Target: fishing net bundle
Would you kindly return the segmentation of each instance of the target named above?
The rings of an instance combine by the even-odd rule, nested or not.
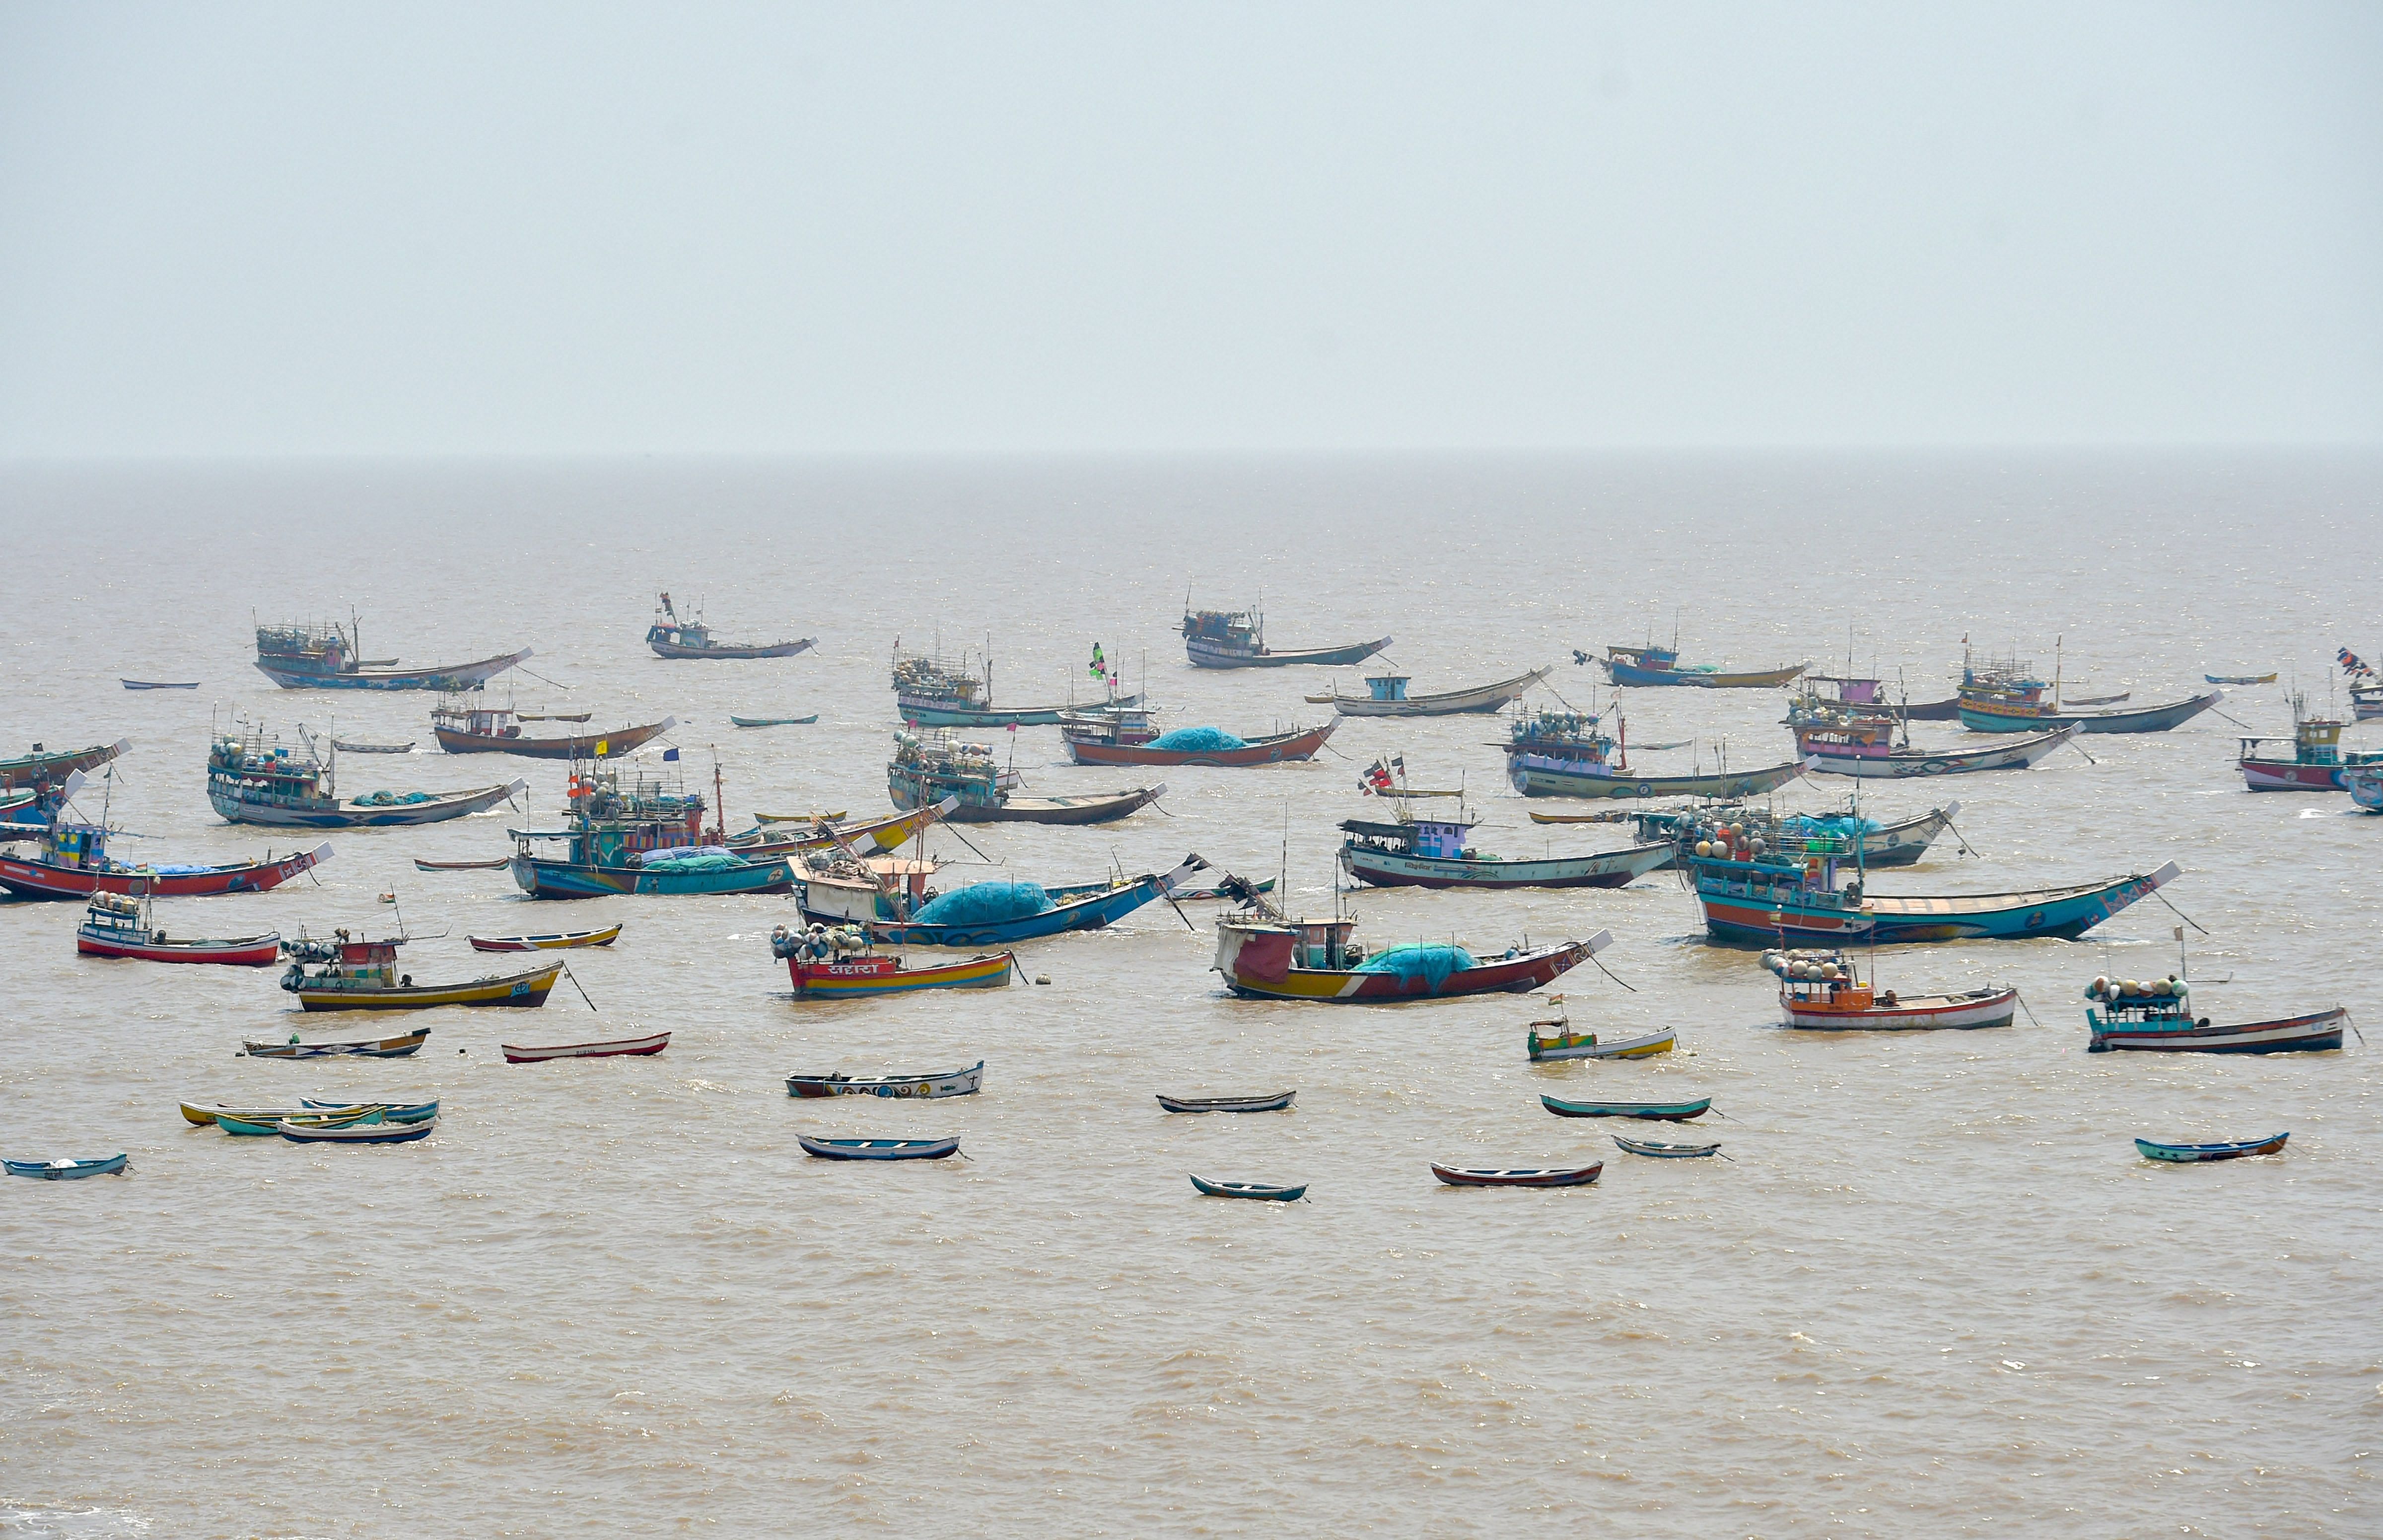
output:
[[[364,807],[388,807],[426,803],[435,799],[433,794],[417,791],[401,794],[381,789],[359,798],[356,805]]]
[[[1817,834],[1827,835],[1850,835],[1857,831],[1857,820],[1846,814],[1795,815],[1782,820],[1781,832],[1793,835]],[[1875,819],[1865,817],[1858,820],[1858,832],[1865,834],[1882,832],[1883,826]]]
[[[1248,747],[1245,740],[1211,725],[1173,729],[1154,740],[1146,746],[1163,751],[1214,752]]]
[[[1377,954],[1358,965],[1352,971],[1362,973],[1393,974],[1405,983],[1422,978],[1431,991],[1437,992],[1451,973],[1475,967],[1477,960],[1463,947],[1444,944],[1416,944],[1397,946]]]
[[[993,923],[1030,918],[1048,911],[1056,906],[1043,886],[1037,883],[994,881],[966,886],[942,895],[924,906],[911,918],[914,923],[932,925],[966,925]]]
[[[716,847],[702,847],[662,850],[644,853],[637,863],[646,869],[674,872],[710,872],[734,869],[749,864],[740,856]]]

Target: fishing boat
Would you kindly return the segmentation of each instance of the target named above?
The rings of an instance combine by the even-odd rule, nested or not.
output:
[[[1124,881],[1056,897],[1035,883],[983,883],[954,891],[908,917],[866,923],[870,938],[881,944],[962,947],[1003,946],[1060,933],[1102,929],[1188,884],[1194,874],[1210,869],[1205,861],[1194,855],[1166,874],[1145,874]]]
[[[1544,1094],[1539,1097],[1545,1109],[1558,1115],[1571,1117],[1604,1117],[1667,1121],[1685,1121],[1697,1118],[1710,1109],[1711,1098],[1666,1103],[1569,1101]]]
[[[2354,804],[2371,813],[2383,813],[2383,768],[2346,769],[2342,772],[2342,784],[2351,795]]]
[[[218,1103],[209,1107],[183,1102],[179,1108],[186,1121],[194,1126],[218,1126],[225,1117],[271,1132],[272,1125],[290,1117],[378,1115],[385,1121],[395,1123],[416,1123],[437,1116],[439,1105],[436,1100],[416,1103],[341,1103],[303,1098],[297,1104],[251,1105]]]
[[[924,829],[958,807],[957,796],[934,805],[858,823],[843,823],[843,813],[796,818],[784,815],[759,815],[755,828],[724,837],[725,846],[749,857],[763,855],[808,856],[848,846],[858,851],[891,852],[919,836]]]
[[[440,1104],[438,1100],[414,1103],[343,1103],[301,1098],[301,1107],[309,1114],[359,1111],[377,1112],[389,1123],[414,1124],[429,1120],[438,1115]]]
[[[380,1109],[361,1107],[333,1112],[291,1111],[271,1118],[253,1119],[230,1111],[219,1112],[215,1121],[221,1132],[232,1137],[270,1137],[278,1134],[284,1124],[300,1127],[332,1127],[363,1125],[385,1125],[387,1120]]]
[[[268,891],[331,857],[333,848],[327,843],[309,852],[247,862],[204,865],[157,862],[135,866],[112,859],[107,853],[105,826],[57,819],[43,830],[39,855],[27,857],[0,855],[0,887],[22,898],[86,900],[97,892],[126,895],[138,892],[155,897],[205,896]]]
[[[1400,673],[1366,677],[1367,696],[1358,696],[1340,694],[1335,684],[1323,694],[1304,696],[1309,704],[1330,704],[1339,715],[1372,717],[1417,717],[1494,712],[1522,696],[1553,671],[1551,667],[1542,667],[1497,683],[1470,688],[1415,696],[1408,693],[1411,677]]]
[[[798,1143],[807,1154],[819,1158],[843,1161],[940,1160],[957,1152],[958,1136],[937,1139],[828,1139],[798,1134]]]
[[[1526,1029],[1526,1058],[1535,1063],[1585,1059],[1639,1058],[1672,1052],[1676,1044],[1676,1029],[1669,1029],[1627,1039],[1600,1042],[1595,1031],[1573,1029],[1562,1008],[1564,995],[1551,996],[1550,1003],[1560,1009],[1555,1017],[1531,1022]]]
[[[755,729],[791,725],[809,725],[818,722],[818,714],[795,717],[750,718],[732,714],[730,720],[733,725],[741,729]]]
[[[904,1099],[937,1099],[975,1094],[981,1090],[985,1064],[981,1060],[970,1067],[950,1070],[857,1078],[837,1074],[788,1076],[786,1083],[789,1095],[805,1099],[842,1096],[870,1096]]]
[[[2228,675],[2204,674],[2204,682],[2213,684],[2235,686],[2249,686],[2275,684],[2278,678],[2278,673],[2271,671],[2264,674],[2248,674]]]
[[[609,946],[618,936],[623,927],[616,924],[603,929],[511,936],[484,937],[475,935],[467,937],[470,945],[476,951],[508,953],[571,949],[594,946]]]
[[[423,1027],[406,1033],[377,1039],[310,1043],[299,1041],[295,1036],[283,1043],[247,1040],[242,1042],[245,1054],[253,1058],[300,1059],[342,1056],[391,1057],[409,1056],[420,1049],[432,1029]]]
[[[672,659],[775,659],[795,656],[816,646],[816,637],[756,645],[727,644],[715,641],[701,619],[682,620],[677,614],[669,593],[660,594],[654,620],[647,635],[648,646],[660,657]]]
[[[1880,991],[1862,981],[1849,955],[1836,949],[1773,950],[1763,954],[1762,965],[1781,979],[1779,997],[1785,1027],[1819,1030],[1922,1030],[2009,1027],[2014,1018],[2019,993],[2015,986],[1994,986],[1946,994],[1903,995],[1893,990]]]
[[[1542,987],[1611,942],[1610,933],[1602,931],[1587,941],[1566,941],[1535,947],[1513,946],[1502,955],[1481,960],[1455,942],[1397,946],[1369,955],[1351,942],[1354,920],[1292,921],[1269,918],[1256,920],[1223,919],[1216,924],[1218,945],[1212,966],[1234,994],[1249,998],[1377,1004],[1456,998],[1490,992],[1525,992]]]
[[[1612,851],[1538,858],[1507,858],[1470,847],[1469,837],[1478,823],[1466,816],[1461,800],[1452,817],[1414,815],[1403,800],[1395,800],[1393,820],[1345,819],[1339,826],[1345,835],[1339,859],[1354,881],[1368,886],[1489,891],[1528,888],[1617,888],[1672,864],[1674,851],[1669,841]]]
[[[905,958],[876,953],[863,925],[848,924],[833,927],[815,921],[807,931],[776,926],[770,938],[773,955],[785,961],[796,996],[806,998],[858,998],[945,988],[995,988],[1006,986],[1017,965],[1013,952],[982,955],[958,962],[911,967]]]
[[[128,690],[173,690],[194,689],[200,687],[200,682],[164,682],[120,679],[121,685]]]
[[[1104,669],[1105,700],[1081,704],[995,708],[993,696],[994,664],[988,652],[980,674],[965,651],[956,658],[904,653],[897,645],[890,666],[901,721],[920,727],[1000,728],[1056,725],[1066,717],[1104,709],[1133,707],[1139,703],[1139,695],[1119,695]]]
[[[291,963],[279,980],[284,991],[296,994],[304,1011],[366,1010],[410,1010],[449,1005],[541,1007],[564,965],[559,961],[521,973],[446,985],[414,985],[411,974],[399,975],[396,960],[398,949],[411,939],[404,935],[372,939],[354,937],[343,927],[327,938],[300,937],[281,943]]]
[[[1811,666],[1809,660],[1791,666],[1754,671],[1728,671],[1710,665],[1680,667],[1677,649],[1648,646],[1639,647],[1608,647],[1600,662],[1616,686],[1684,686],[1708,688],[1782,688]]]
[[[2262,753],[2262,745],[2278,739],[2251,735],[2241,738],[2238,766],[2251,792],[2319,792],[2343,789],[2346,770],[2371,766],[2383,766],[2383,753],[2344,752],[2339,745],[2345,723],[2340,720],[2308,715],[2303,696],[2296,692],[2290,697],[2294,715],[2293,755],[2289,760]]]
[[[1889,699],[1883,680],[1869,677],[1807,674],[1801,680],[1802,690],[1790,706],[1791,712],[1828,710],[1878,716],[1905,721],[1957,721],[1960,703],[1957,695],[1941,700],[1914,703],[1906,696],[1898,699]]]
[[[1312,665],[1352,666],[1386,648],[1392,639],[1387,636],[1369,642],[1302,649],[1273,649],[1266,645],[1264,614],[1253,611],[1187,610],[1179,629],[1186,641],[1188,659],[1195,666],[1215,669]]]
[[[1211,726],[1186,727],[1160,734],[1143,712],[1121,711],[1089,717],[1070,716],[1062,722],[1062,742],[1072,761],[1081,765],[1189,766],[1218,768],[1241,768],[1309,761],[1323,748],[1338,723],[1330,721],[1315,728],[1296,727],[1247,739]]]
[[[624,1056],[648,1056],[661,1053],[668,1047],[672,1034],[668,1030],[636,1038],[548,1046],[526,1046],[500,1044],[500,1052],[508,1064],[544,1062],[560,1059]]]
[[[617,764],[599,769],[574,768],[568,783],[569,804],[565,828],[556,831],[508,831],[517,843],[511,868],[518,887],[537,899],[574,899],[624,894],[698,895],[789,892],[797,882],[793,863],[786,856],[759,848],[731,849],[718,828],[704,829],[705,798],[633,767],[626,783]],[[560,858],[535,854],[538,842],[562,842],[564,853]],[[715,765],[715,797],[721,794],[721,776]]]
[[[2172,860],[2149,874],[2014,892],[1939,895],[1888,895],[1868,891],[1846,840],[1816,836],[1773,847],[1754,843],[1688,861],[1710,940],[1734,944],[1837,946],[1860,941],[1877,944],[1982,939],[2075,938],[2176,878],[2181,870]]]
[[[141,899],[104,893],[89,894],[86,918],[77,930],[77,950],[80,955],[171,963],[192,963],[251,967],[272,966],[278,958],[280,937],[273,932],[236,939],[172,938],[153,924],[145,893]]]
[[[87,772],[114,761],[131,747],[130,739],[120,739],[112,744],[68,751],[47,752],[43,745],[36,742],[27,755],[0,760],[0,792],[27,787],[42,790],[62,785],[78,771]]]
[[[2236,1025],[2216,1025],[2206,1016],[2196,1019],[2192,1013],[2189,982],[2175,974],[2165,979],[2095,979],[2086,989],[2089,1052],[2132,1051],[2255,1053],[2340,1050],[2350,1017],[2340,1006],[2297,1016]]]
[[[1602,1162],[1570,1167],[1485,1168],[1451,1166],[1433,1161],[1429,1165],[1437,1179],[1449,1186],[1484,1188],[1562,1188],[1593,1184],[1602,1172]]]
[[[1632,1140],[1613,1135],[1614,1141],[1624,1152],[1656,1158],[1707,1158],[1717,1154],[1721,1148],[1718,1142],[1699,1144],[1662,1142]]]
[[[227,821],[277,827],[331,828],[413,826],[445,821],[481,812],[527,790],[527,782],[517,780],[502,785],[445,793],[377,791],[360,797],[342,799],[336,790],[336,755],[329,768],[304,752],[296,753],[271,741],[260,729],[249,727],[216,734],[207,758],[206,787],[209,803]]]
[[[358,642],[357,626],[296,624],[256,628],[257,669],[284,689],[317,688],[457,691],[481,688],[490,677],[529,659],[535,651],[527,648],[467,663],[402,669],[392,659],[364,660]]]
[[[2290,1135],[2286,1132],[2253,1140],[2201,1143],[2174,1143],[2136,1138],[2133,1141],[2142,1158],[2159,1162],[2183,1164],[2219,1161],[2282,1152]]]
[[[2224,692],[2213,691],[2180,701],[2122,710],[2078,708],[2108,706],[2128,698],[2126,694],[2091,697],[2063,696],[2056,683],[2031,677],[2031,665],[1966,667],[1958,698],[1960,721],[1969,731],[2001,733],[2037,732],[2069,724],[2087,733],[2140,733],[2169,731],[2218,704]]]
[[[1022,822],[1076,825],[1114,822],[1156,801],[1167,791],[1164,783],[1132,790],[1087,795],[1040,797],[1017,795],[1023,782],[1016,770],[999,768],[987,745],[959,742],[945,729],[926,729],[922,733],[900,732],[895,734],[895,752],[887,768],[889,796],[897,808],[915,809],[957,797],[957,806],[943,817],[955,823]]]
[[[9,1176],[52,1179],[73,1179],[120,1173],[129,1165],[129,1152],[120,1152],[111,1156],[81,1159],[67,1158],[25,1161],[10,1160],[0,1162]]]
[[[1662,775],[1634,770],[1629,764],[1626,739],[1603,733],[1596,715],[1545,709],[1511,721],[1509,740],[1497,745],[1506,751],[1508,782],[1525,796],[1620,797],[1696,796],[1732,799],[1764,795],[1804,773],[1801,760],[1745,771]]]
[[[1190,1181],[1203,1194],[1208,1196],[1271,1201],[1297,1201],[1307,1192],[1307,1184],[1293,1186],[1218,1180],[1191,1175]]]
[[[293,1142],[352,1145],[404,1143],[425,1140],[437,1128],[436,1117],[410,1125],[354,1123],[338,1126],[313,1126],[284,1120],[274,1130],[283,1139]]]
[[[1885,824],[1853,813],[1784,814],[1746,805],[1631,813],[1640,840],[1669,840],[1681,860],[1715,842],[1763,838],[1769,846],[1814,835],[1835,835],[1858,844],[1859,864],[1871,869],[1917,865],[1938,834],[1950,830],[1961,805],[1957,801],[1915,818]],[[1535,823],[1611,818],[1618,815],[1549,815],[1533,811]]]
[[[415,858],[414,864],[417,870],[427,872],[475,870],[499,870],[510,867],[512,858],[508,856],[478,860],[451,861],[433,861]]]
[[[450,754],[493,753],[548,759],[593,759],[627,755],[677,724],[669,715],[655,723],[561,736],[525,736],[521,723],[527,721],[560,721],[585,722],[586,713],[566,718],[518,713],[510,707],[481,706],[460,700],[444,703],[431,713],[434,733],[443,751]]]
[[[1184,1097],[1157,1093],[1155,1099],[1167,1113],[1197,1115],[1214,1113],[1238,1114],[1285,1111],[1290,1107],[1296,1096],[1296,1090],[1275,1093],[1264,1093],[1253,1096]]]
[[[392,744],[380,744],[362,741],[335,738],[330,740],[334,748],[340,753],[352,754],[384,755],[407,754],[413,751],[414,745],[413,741]]]
[[[1894,725],[1878,719],[1810,720],[1796,727],[1797,749],[1805,766],[1814,772],[1860,778],[1903,779],[2030,768],[2068,743],[2081,730],[2075,722],[1989,749],[1964,751],[1918,750],[1895,745]]]

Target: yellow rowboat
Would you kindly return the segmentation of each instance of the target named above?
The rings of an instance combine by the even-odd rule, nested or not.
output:
[[[939,803],[869,822],[834,826],[834,836],[820,833],[817,820],[807,826],[792,820],[765,819],[754,830],[728,838],[727,847],[747,857],[804,854],[833,849],[839,839],[865,855],[894,852],[950,810]]]
[[[422,986],[388,982],[374,977],[319,976],[308,978],[292,990],[306,1011],[366,1010],[412,1010],[451,1005],[541,1007],[562,969],[560,961],[521,973],[454,984]]]
[[[537,950],[553,950],[610,945],[620,934],[623,926],[616,924],[611,927],[599,930],[498,937],[468,936],[469,944],[475,950],[485,952],[523,952]]]

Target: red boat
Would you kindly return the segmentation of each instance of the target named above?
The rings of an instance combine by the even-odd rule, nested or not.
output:
[[[235,940],[174,939],[151,925],[145,903],[104,893],[92,894],[85,922],[77,930],[77,952],[88,955],[172,963],[195,963],[254,967],[271,966],[278,960],[280,937],[276,932]]]
[[[332,846],[327,843],[309,852],[257,861],[213,866],[132,867],[107,858],[105,848],[105,831],[98,826],[58,821],[45,832],[38,857],[0,856],[0,887],[19,897],[34,899],[84,899],[100,893],[166,897],[207,896],[265,891],[278,886],[332,856]]]
[[[1337,718],[1313,729],[1299,728],[1246,741],[1206,729],[1219,743],[1219,746],[1168,747],[1142,712],[1116,712],[1063,721],[1062,741],[1074,762],[1085,765],[1249,767],[1311,760],[1323,746],[1339,722]]]
[[[1603,947],[1611,939],[1604,931],[1586,942],[1565,941],[1480,960],[1455,944],[1393,947],[1368,957],[1351,945],[1352,919],[1318,922],[1267,919],[1260,921],[1222,921],[1217,924],[1218,948],[1213,966],[1233,993],[1245,997],[1340,1003],[1377,1003],[1451,998],[1490,992],[1526,992],[1543,986]]]

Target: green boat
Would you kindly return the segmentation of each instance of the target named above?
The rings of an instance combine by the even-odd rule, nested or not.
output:
[[[1567,1101],[1543,1094],[1540,1099],[1548,1111],[1558,1115],[1572,1117],[1611,1117],[1672,1121],[1686,1121],[1699,1116],[1711,1108],[1711,1098],[1674,1103],[1619,1103]]]

